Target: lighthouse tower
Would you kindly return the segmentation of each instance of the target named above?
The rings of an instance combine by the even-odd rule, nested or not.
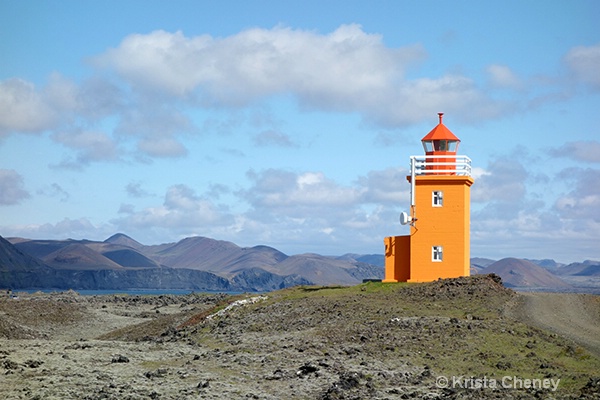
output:
[[[439,279],[466,276],[470,275],[470,188],[474,181],[471,175],[471,160],[465,156],[457,155],[460,140],[442,123],[443,113],[439,113],[439,124],[422,139],[425,156],[411,156],[411,175],[406,177],[411,186],[411,202],[410,213],[401,213],[400,222],[410,226],[410,235],[386,237],[384,241],[385,249],[385,282],[425,282]]]

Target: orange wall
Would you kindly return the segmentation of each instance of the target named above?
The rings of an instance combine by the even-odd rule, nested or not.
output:
[[[410,278],[410,236],[407,235],[403,236],[397,236],[387,237],[384,239],[385,251],[385,277],[383,281],[384,283],[393,282],[407,282]]]
[[[439,176],[417,176],[415,182],[415,213],[413,217],[417,219],[411,228],[410,251],[410,282],[421,282],[470,275],[470,187],[474,182],[473,178],[462,176],[437,175]],[[443,191],[443,207],[432,207],[432,191]],[[439,262],[432,261],[432,246],[443,246],[443,261]]]

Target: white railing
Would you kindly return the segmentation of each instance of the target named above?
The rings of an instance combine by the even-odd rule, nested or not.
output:
[[[422,155],[420,156],[411,156],[411,176],[413,170],[415,175],[448,174],[464,176],[471,176],[471,160],[469,157],[461,155],[434,155],[432,156]]]
[[[460,155],[434,155],[430,156],[424,155],[419,156],[410,156],[411,164],[411,206],[415,207],[415,177],[418,175],[448,175],[471,176],[471,160],[469,157]]]

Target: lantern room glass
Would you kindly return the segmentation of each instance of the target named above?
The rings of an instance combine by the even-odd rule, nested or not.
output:
[[[430,153],[435,151],[446,152],[452,152],[456,153],[458,149],[458,145],[459,141],[453,140],[423,140],[423,146],[426,153]]]

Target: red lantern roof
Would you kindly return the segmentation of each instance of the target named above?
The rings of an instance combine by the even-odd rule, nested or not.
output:
[[[439,119],[439,124],[424,137],[420,141],[441,140],[452,140],[460,142],[460,139],[453,134],[442,122],[443,113],[438,113]]]

